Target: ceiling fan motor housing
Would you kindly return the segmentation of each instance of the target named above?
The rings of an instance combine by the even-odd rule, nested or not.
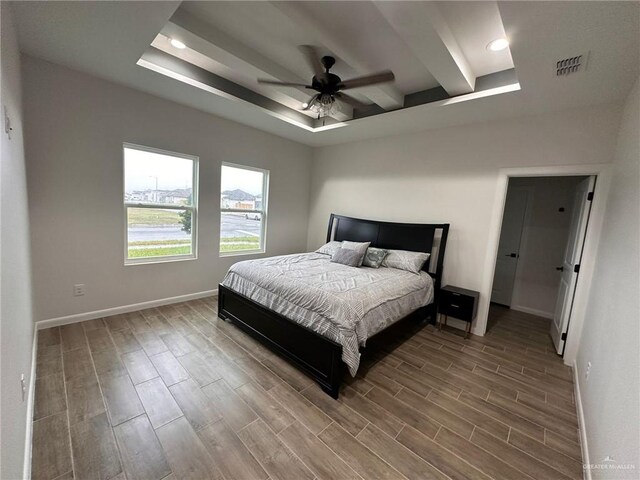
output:
[[[325,93],[336,93],[339,89],[339,85],[342,79],[338,76],[327,72],[319,76],[317,75],[313,77],[312,82],[312,88],[320,92]]]
[[[339,89],[338,85],[341,81],[340,77],[329,72],[329,70],[335,63],[335,58],[331,56],[323,56],[320,60],[326,71],[324,73],[315,75],[312,79],[311,87],[322,94],[335,94]]]

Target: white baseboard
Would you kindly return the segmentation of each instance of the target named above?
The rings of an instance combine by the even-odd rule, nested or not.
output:
[[[583,463],[583,464],[590,465],[590,460],[587,440],[585,419],[581,396],[579,378],[579,374],[576,360],[573,364],[574,390],[580,434],[580,441]],[[592,480],[591,470],[588,468],[584,470],[584,480]]]
[[[553,319],[553,312],[549,312],[541,310],[531,308],[517,305],[510,305],[510,309],[542,317],[544,318]]]
[[[218,294],[218,289],[206,291],[149,301],[89,312],[43,320],[36,322],[36,329],[38,330],[74,323],[125,313],[166,305],[188,301]]]
[[[37,331],[35,328],[33,332],[32,349],[32,354],[31,365],[27,398],[27,410],[25,436],[25,444],[23,468],[23,478],[27,479],[31,479],[31,460],[32,448],[33,426],[33,421],[35,397],[35,384],[37,360]]]

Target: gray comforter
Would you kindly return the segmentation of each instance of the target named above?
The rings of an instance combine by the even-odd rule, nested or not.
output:
[[[343,345],[342,357],[352,375],[356,374],[360,362],[359,346],[364,346],[368,338],[420,307],[427,305],[433,301],[433,280],[425,271],[418,274],[392,268],[356,268],[330,262],[329,255],[314,253],[305,253],[238,262],[231,267],[222,284],[264,306]]]

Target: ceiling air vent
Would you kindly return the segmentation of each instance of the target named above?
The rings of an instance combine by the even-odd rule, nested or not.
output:
[[[583,54],[559,60],[556,63],[556,76],[565,76],[582,71],[585,67],[587,56]]]

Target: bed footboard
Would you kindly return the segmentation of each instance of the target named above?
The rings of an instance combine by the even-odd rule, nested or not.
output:
[[[307,373],[320,385],[323,390],[334,398],[338,398],[340,386],[343,377],[344,365],[341,359],[342,353],[341,345],[258,304],[246,297],[219,284],[218,297],[218,316],[225,320],[229,320],[249,335],[288,360]]]

